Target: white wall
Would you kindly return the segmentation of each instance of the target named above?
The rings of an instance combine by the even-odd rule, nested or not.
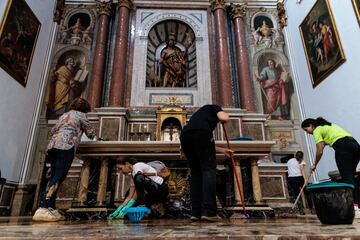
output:
[[[357,21],[351,0],[330,0],[330,6],[334,16],[334,20],[339,34],[339,38],[345,54],[346,61],[318,85],[313,89],[310,74],[308,70],[300,33],[299,26],[317,0],[305,0],[297,5],[295,0],[287,0],[285,4],[288,18],[288,25],[286,31],[286,36],[289,41],[289,51],[300,101],[300,106],[302,106],[302,118],[314,118],[321,116],[330,121],[338,124],[353,134],[356,139],[360,142],[360,76],[359,72],[360,54],[360,27]],[[328,178],[328,171],[337,169],[334,158],[334,151],[330,148],[326,146],[323,158],[318,166],[317,172],[319,179],[324,179]],[[308,141],[311,161],[314,161],[315,145],[311,135],[307,136]]]
[[[0,168],[3,176],[9,181],[19,182],[23,175],[26,167],[27,153],[34,132],[32,126],[36,126],[38,108],[37,99],[42,96],[43,84],[43,79],[45,71],[45,65],[54,24],[52,20],[55,0],[26,0],[28,4],[41,23],[41,28],[34,53],[27,84],[25,88],[16,81],[1,68],[0,69],[0,140]],[[8,0],[0,0],[0,22],[3,18]]]

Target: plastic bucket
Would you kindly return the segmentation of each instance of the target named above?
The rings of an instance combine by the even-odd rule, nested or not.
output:
[[[309,191],[314,204],[317,216],[322,224],[352,224],[355,215],[354,206],[353,192],[354,186],[350,184],[343,183],[329,182],[314,184],[310,184],[307,188]]]

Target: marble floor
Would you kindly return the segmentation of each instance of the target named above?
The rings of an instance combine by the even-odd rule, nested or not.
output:
[[[91,240],[96,239],[207,239],[211,240],[224,239],[246,239],[257,240],[280,239],[284,240],[303,239],[360,239],[360,219],[355,219],[353,225],[322,225],[314,215],[307,215],[303,217],[291,218],[255,219],[246,220],[244,219],[233,219],[229,221],[225,221],[213,223],[197,222],[194,223],[187,219],[179,220],[170,220],[166,219],[158,220],[144,220],[139,224],[132,224],[126,221],[119,220],[79,221],[66,221],[54,223],[40,223],[32,222],[29,217],[21,218],[0,218],[0,240],[5,239],[70,239],[74,240],[81,239]]]

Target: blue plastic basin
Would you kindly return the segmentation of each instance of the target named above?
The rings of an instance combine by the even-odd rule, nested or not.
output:
[[[126,212],[129,219],[132,223],[139,223],[145,215],[146,214],[150,214],[151,212],[151,210],[145,207],[130,207],[132,208],[128,208]]]

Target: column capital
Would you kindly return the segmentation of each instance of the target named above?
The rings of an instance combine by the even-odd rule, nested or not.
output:
[[[225,9],[226,5],[226,2],[227,4],[228,0],[210,0],[211,8],[212,11],[215,11],[217,9]]]
[[[130,10],[132,10],[134,7],[133,0],[118,0],[118,7],[125,7],[129,9]]]
[[[247,11],[247,7],[243,4],[242,5],[238,4],[232,4],[231,7],[231,11],[230,16],[231,14],[232,19],[234,19],[238,17],[243,17],[245,16]]]
[[[99,15],[104,15],[111,16],[112,12],[112,3],[110,2],[97,2],[96,7],[96,9]]]

